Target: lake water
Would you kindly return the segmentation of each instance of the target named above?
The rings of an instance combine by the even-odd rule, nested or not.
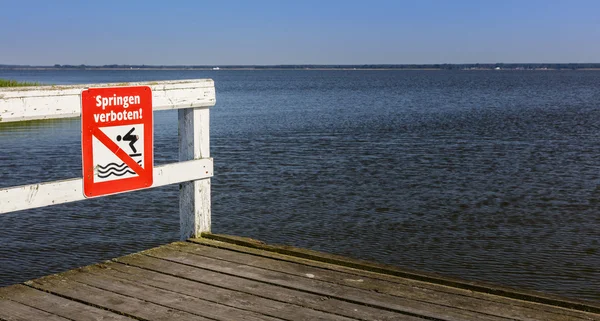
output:
[[[302,247],[411,268],[596,301],[600,298],[600,72],[592,71],[291,71],[0,71],[0,77],[57,84],[204,78],[215,79],[218,103],[211,111],[211,152],[216,162],[213,182],[213,231]],[[139,251],[178,239],[178,189],[177,185],[0,216],[0,285],[6,285]],[[0,125],[0,188],[81,176],[80,124],[78,119]],[[165,164],[177,160],[177,112],[155,112],[155,164]]]

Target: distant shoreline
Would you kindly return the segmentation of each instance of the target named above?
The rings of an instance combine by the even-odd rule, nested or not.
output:
[[[128,65],[124,64],[94,65],[72,65],[68,64],[64,65],[20,65],[0,64],[0,70],[50,70],[54,71],[67,70],[150,70],[209,71],[232,70],[430,70],[434,71],[445,70],[513,70],[517,71],[558,70],[600,70],[600,63],[468,63],[466,64],[363,64],[349,65],[327,64],[304,64],[276,65],[152,65],[134,64]]]
[[[129,67],[117,67],[113,68],[103,67],[87,67],[83,68],[69,67],[60,68],[50,67],[0,67],[0,71],[4,70],[23,71],[71,71],[75,70],[94,71],[124,71],[128,70],[155,71],[221,71],[254,71],[271,70],[286,71],[284,70],[295,71],[304,70],[309,71],[313,70],[318,71],[332,71],[336,70],[345,71],[432,71],[600,71],[600,67],[594,68],[538,68],[530,69],[508,68],[494,69],[496,68],[470,68],[458,69],[436,68],[345,68],[319,67],[296,68],[266,67],[257,68],[251,67],[222,67],[218,69],[211,68],[175,67],[141,67],[137,68]]]

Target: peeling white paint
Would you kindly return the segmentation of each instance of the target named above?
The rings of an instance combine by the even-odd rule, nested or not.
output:
[[[80,117],[81,107],[81,91],[91,87],[105,87],[118,86],[123,84],[87,84],[85,85],[58,86],[19,87],[11,88],[0,88],[0,110],[4,110],[0,114],[4,122],[9,122],[30,120]],[[214,82],[210,79],[200,79],[198,80],[130,83],[129,86],[150,86],[153,93],[153,111],[186,108],[210,107],[215,105],[215,95]]]

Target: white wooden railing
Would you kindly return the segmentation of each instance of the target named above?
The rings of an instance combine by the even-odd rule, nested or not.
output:
[[[179,207],[180,207],[180,231],[182,239],[200,236],[200,232],[209,232],[211,224],[211,206],[210,179],[213,175],[213,161],[210,157],[209,118],[209,107],[214,106],[216,101],[214,83],[211,79],[196,80],[145,82],[121,84],[99,84],[64,86],[51,86],[8,88],[0,88],[0,123],[30,120],[55,119],[77,117],[81,116],[81,91],[91,87],[148,86],[152,89],[153,111],[178,109],[179,143],[179,162],[154,167],[154,179],[152,187],[181,183]],[[0,189],[0,214],[76,201],[84,200],[82,177]]]

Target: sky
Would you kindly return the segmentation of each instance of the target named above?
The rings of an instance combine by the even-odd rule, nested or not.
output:
[[[61,64],[88,65],[121,64],[170,65],[266,65],[289,64],[423,64],[446,63],[600,63],[600,0],[447,0],[344,1],[326,0],[253,0],[243,1],[221,0],[176,0],[166,1],[108,0],[96,1],[0,0],[0,64],[47,65]]]

